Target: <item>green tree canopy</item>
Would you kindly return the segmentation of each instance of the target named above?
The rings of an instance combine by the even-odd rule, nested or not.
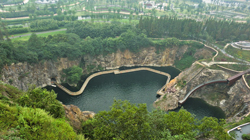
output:
[[[73,67],[66,69],[63,70],[64,76],[65,77],[67,82],[71,84],[77,84],[78,82],[79,81],[80,81],[82,74],[82,68],[81,68],[77,66],[73,66]]]
[[[51,114],[53,117],[58,118],[62,118],[66,115],[65,114],[62,104],[56,99],[57,96],[54,91],[47,91],[46,89],[36,88],[35,89],[31,89],[22,95],[17,101],[20,104],[18,105],[35,108],[39,108],[43,109]]]
[[[224,122],[222,119],[220,122],[215,118],[210,117],[206,117],[200,121],[195,118],[195,116],[183,109],[181,109],[177,112],[172,112],[166,113],[157,109],[152,112],[148,112],[147,109],[146,104],[132,104],[127,101],[115,100],[114,103],[109,111],[102,111],[96,114],[94,118],[83,123],[83,132],[88,138],[95,139],[117,139],[122,140],[129,139],[143,140],[147,139],[178,140],[194,140],[197,138],[212,138],[218,140],[225,139],[230,140],[231,138],[224,130],[222,126]]]

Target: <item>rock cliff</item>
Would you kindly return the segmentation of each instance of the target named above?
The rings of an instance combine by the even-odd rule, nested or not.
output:
[[[36,64],[21,63],[13,64],[9,66],[5,66],[2,70],[2,73],[0,79],[1,80],[20,89],[24,90],[28,89],[30,84],[34,84],[39,87],[43,87],[51,84],[51,79],[55,77],[59,84],[62,80],[62,75],[61,73],[62,69],[66,69],[74,65],[78,65],[82,67],[84,71],[85,76],[86,75],[92,72],[97,71],[108,69],[112,69],[117,68],[121,66],[172,66],[176,60],[181,59],[183,55],[189,46],[184,46],[180,47],[176,47],[168,48],[162,51],[158,52],[155,47],[143,48],[137,53],[133,53],[127,50],[123,52],[119,51],[119,50],[115,53],[104,55],[94,56],[86,55],[78,60],[71,61],[66,58],[62,58],[56,61],[46,61],[42,63]],[[199,52],[205,51],[211,53],[210,51],[205,49],[201,49],[201,51],[196,51]]]
[[[73,126],[74,130],[80,131],[82,128],[81,129],[81,124],[82,122],[94,117],[95,113],[90,111],[81,111],[77,106],[73,105],[63,105],[63,108],[64,106],[66,116],[69,120],[71,126]]]
[[[9,66],[5,66],[2,71],[2,73],[1,80],[4,82],[14,86],[20,89],[26,91],[30,87],[28,86],[32,84],[35,85],[39,87],[44,87],[48,85],[51,85],[51,78],[56,78],[60,83],[62,69],[65,69],[79,64],[80,60],[70,61],[66,58],[62,58],[57,61],[46,61],[43,63],[34,64],[22,63],[13,64]]]
[[[246,87],[242,79],[241,79],[231,86],[227,85],[227,83],[217,83],[205,86],[195,91],[191,96],[195,98],[200,98],[204,100],[211,105],[220,107],[225,113],[227,118],[234,117],[232,116],[238,115],[242,116],[244,113],[248,113],[250,108],[248,104],[250,100],[250,91]],[[184,98],[185,95],[196,86],[208,81],[213,80],[226,79],[236,74],[234,73],[228,72],[221,70],[217,70],[205,68],[202,67],[197,64],[193,64],[190,68],[180,73],[178,77],[171,81],[168,86],[165,90],[165,94],[153,104],[156,106],[161,108],[165,110],[170,110],[178,107],[178,101]]]

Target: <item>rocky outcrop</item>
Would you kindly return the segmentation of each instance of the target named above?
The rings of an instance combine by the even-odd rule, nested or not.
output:
[[[176,87],[175,89],[176,85],[175,87],[177,80],[177,78],[172,79],[168,84],[167,84],[165,89],[164,90],[165,94],[163,95],[154,102],[153,106],[156,108],[161,108],[159,109],[164,110],[166,111],[176,109],[178,106],[179,96],[177,92],[176,91]]]
[[[29,89],[29,85],[35,85],[39,87],[44,87],[48,85],[51,85],[51,78],[56,78],[60,83],[62,69],[65,69],[71,67],[75,65],[79,65],[80,61],[81,60],[70,61],[66,58],[62,58],[57,61],[46,61],[43,63],[41,62],[37,64],[20,63],[9,65],[11,66],[5,66],[2,71],[2,73],[1,80],[4,82],[14,86],[20,89],[25,91]]]
[[[226,83],[218,83],[205,86],[192,93],[191,97],[200,98],[204,100],[211,105],[220,107],[225,113],[227,118],[233,117],[236,114],[241,116],[245,113],[247,113],[250,108],[247,103],[250,103],[250,91],[246,87],[241,78],[234,85],[230,86]],[[160,108],[167,110],[172,109],[179,106],[176,104],[171,104],[166,108],[164,103],[173,102],[177,102],[182,99],[183,99],[186,94],[196,86],[208,81],[213,80],[226,79],[235,74],[236,73],[231,73],[220,70],[217,70],[204,68],[198,65],[193,65],[188,69],[179,74],[179,75],[171,85],[165,89],[165,94],[159,100],[155,102],[155,105],[159,105]],[[237,113],[241,111],[243,112],[241,114]],[[245,104],[247,107],[244,108]]]
[[[51,84],[51,78],[55,78],[59,84],[62,80],[62,72],[61,74],[62,69],[66,69],[75,65],[81,66],[84,71],[82,72],[86,75],[92,72],[108,69],[112,69],[117,68],[121,66],[172,66],[176,60],[180,60],[188,48],[188,46],[176,47],[168,48],[162,51],[158,51],[155,47],[143,48],[137,53],[133,53],[127,50],[123,52],[119,50],[115,53],[104,55],[94,56],[86,55],[78,60],[71,61],[66,58],[62,58],[57,61],[46,61],[42,63],[36,64],[21,63],[13,64],[9,66],[5,66],[2,70],[2,73],[0,79],[1,80],[20,89],[24,90],[28,89],[30,84],[34,84],[39,87],[43,87]],[[202,52],[206,51],[211,52],[205,49],[201,49],[201,51],[196,52]]]
[[[81,124],[82,122],[94,117],[95,113],[90,111],[81,111],[77,106],[73,105],[63,105],[63,108],[64,106],[66,116],[69,120],[70,124],[74,129],[74,130],[78,131],[82,129],[81,126]]]
[[[179,59],[183,56],[181,55],[177,57],[177,55],[179,52],[178,47],[172,48],[168,48],[163,51],[156,53],[156,48],[154,47],[150,47],[148,48],[143,48],[140,52],[136,53],[133,53],[128,50],[126,50],[123,52],[119,51],[119,50],[115,53],[105,55],[101,55],[94,57],[89,55],[84,57],[85,64],[88,65],[96,66],[100,66],[104,68],[114,68],[122,66],[141,66],[145,65],[150,66],[169,66],[173,65],[176,58]]]

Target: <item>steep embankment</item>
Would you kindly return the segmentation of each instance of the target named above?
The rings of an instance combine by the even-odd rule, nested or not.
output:
[[[101,69],[109,69],[116,68],[122,66],[170,66],[174,65],[175,61],[181,59],[186,51],[188,50],[189,46],[176,47],[167,48],[163,51],[157,51],[155,47],[144,48],[139,51],[139,53],[133,53],[127,50],[123,52],[119,51],[119,50],[115,53],[105,55],[93,56],[86,55],[78,60],[70,61],[66,58],[62,58],[57,61],[45,61],[44,63],[34,64],[21,63],[10,65],[12,66],[6,66],[2,69],[2,73],[1,80],[18,88],[23,90],[27,90],[30,84],[34,84],[40,87],[43,87],[51,84],[51,78],[55,78],[60,83],[62,79],[62,75],[61,71],[74,65],[78,65],[82,66],[84,74],[88,74],[95,71],[99,71]],[[212,55],[211,51],[204,48],[198,50],[194,57],[198,57],[203,56],[200,54],[205,52]]]
[[[62,69],[65,69],[79,64],[80,60],[70,61],[66,58],[62,58],[57,61],[46,61],[43,63],[35,64],[21,63],[13,64],[10,66],[5,66],[2,71],[2,75],[0,80],[4,82],[14,86],[22,90],[28,90],[29,86],[33,84],[39,87],[44,87],[48,85],[51,85],[51,78],[55,78],[59,80],[60,83]]]
[[[195,64],[193,64],[190,68],[183,71],[177,78],[171,81],[166,91],[166,95],[162,96],[159,100],[155,102],[155,106],[158,106],[165,110],[173,109],[178,107],[178,101],[184,98],[185,95],[196,86],[209,81],[212,80],[226,79],[230,77],[235,74],[230,72],[219,70],[207,69]],[[246,87],[241,78],[233,86],[229,86],[225,83],[218,83],[205,86],[192,93],[191,97],[200,98],[204,100],[211,105],[220,107],[225,113],[227,118],[231,117],[241,111],[244,107],[250,100],[250,96],[249,91]],[[245,113],[249,112],[250,106],[248,106],[238,115],[242,116]]]

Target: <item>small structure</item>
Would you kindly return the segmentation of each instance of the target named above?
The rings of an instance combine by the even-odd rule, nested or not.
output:
[[[239,49],[246,50],[250,50],[250,42],[246,41],[238,41],[240,42],[235,42],[231,44],[232,46],[233,47]]]
[[[58,2],[58,0],[36,0],[35,3],[42,4],[54,4]]]

